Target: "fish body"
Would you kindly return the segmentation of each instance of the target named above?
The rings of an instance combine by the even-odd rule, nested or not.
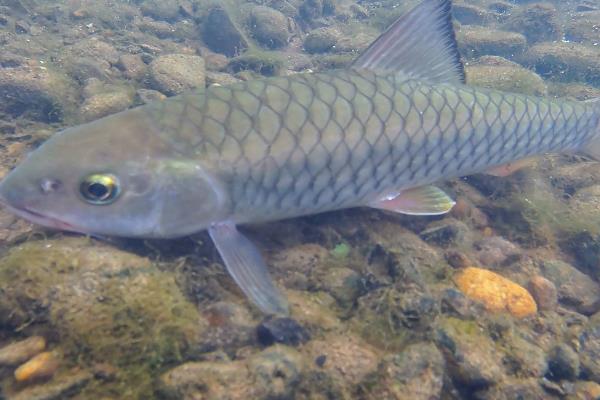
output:
[[[444,83],[433,84],[398,74],[379,74],[366,70],[344,70],[244,82],[226,87],[213,87],[204,92],[170,99],[144,108],[153,125],[159,126],[158,137],[182,157],[197,162],[214,177],[222,191],[228,219],[236,223],[267,221],[369,204],[388,194],[450,178],[466,175],[536,154],[577,150],[595,134],[599,119],[596,104],[548,99]]]
[[[256,80],[189,93],[120,113],[55,134],[0,183],[0,201],[17,215],[50,227],[86,233],[135,237],[176,237],[207,229],[232,277],[251,300],[264,312],[286,314],[287,302],[270,279],[267,268],[257,248],[235,226],[341,209],[364,206],[420,216],[448,213],[455,201],[431,183],[486,170],[507,171],[528,156],[552,152],[582,152],[600,159],[600,104],[545,99],[466,86],[452,27],[449,0],[426,0],[394,23],[348,69]]]

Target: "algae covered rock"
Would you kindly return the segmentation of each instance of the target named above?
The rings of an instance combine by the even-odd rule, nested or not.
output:
[[[465,69],[467,83],[471,85],[510,92],[520,93],[538,96],[545,96],[547,93],[547,86],[541,77],[532,71],[500,57],[494,57],[489,56],[481,58],[476,64],[468,65]]]
[[[493,55],[507,57],[514,57],[520,55],[526,47],[526,40],[525,36],[519,33],[491,29],[487,27],[469,26],[462,26],[457,35],[457,39],[460,51],[465,57],[475,58],[484,55]]]
[[[583,81],[597,85],[600,81],[600,49],[595,47],[576,43],[556,42],[543,42],[535,45],[529,48],[525,53],[523,57],[525,63],[530,66],[534,67],[537,73],[543,76],[548,76],[555,80],[570,81],[574,80]]]
[[[445,360],[440,351],[432,343],[417,343],[408,346],[402,352],[384,357],[378,368],[377,377],[369,393],[373,398],[384,399],[402,399],[425,400],[440,398],[444,381]]]
[[[447,360],[448,373],[455,381],[472,389],[485,388],[491,386],[504,379],[505,375],[496,347],[492,340],[482,332],[475,322],[464,321],[451,317],[439,322],[436,334],[436,342]]]
[[[224,54],[230,57],[238,55],[248,48],[248,42],[242,32],[232,20],[225,8],[221,7],[214,7],[209,10],[203,25],[203,39],[210,49],[218,53]]]
[[[338,30],[334,28],[324,27],[326,28],[319,28],[312,31],[307,35],[304,41],[304,48],[307,52],[312,53],[323,53],[328,51],[335,46],[338,40],[339,40],[340,34]]]
[[[133,103],[134,96],[132,91],[128,90],[115,90],[117,91],[96,94],[86,99],[79,109],[84,122],[89,122],[98,119],[102,117],[122,111],[130,107]]]
[[[561,40],[563,33],[562,26],[559,19],[556,7],[550,3],[533,3],[535,4],[526,5],[522,7],[513,9],[504,26],[509,30],[522,33],[526,36],[529,43],[535,43],[545,41]]]
[[[0,290],[3,300],[0,304],[0,322],[5,326],[20,326],[26,322],[49,323],[46,329],[60,341],[66,358],[108,363],[126,369],[121,376],[124,382],[137,375],[139,390],[148,389],[149,371],[162,363],[181,359],[204,332],[206,324],[193,305],[184,298],[172,274],[161,272],[148,260],[84,238],[64,238],[44,241],[32,241],[13,248],[0,260]],[[130,377],[127,366],[134,366]],[[147,376],[140,380],[138,373]]]
[[[292,398],[305,368],[303,359],[297,351],[284,346],[274,346],[243,360],[221,360],[185,363],[163,374],[160,380],[160,391],[167,399],[228,399],[232,400],[259,399]]]
[[[316,339],[307,343],[303,350],[312,360],[322,359],[319,363],[324,371],[331,375],[335,381],[342,382],[346,385],[353,385],[362,381],[370,374],[377,370],[379,359],[379,355],[377,350],[369,344],[357,337],[350,334],[341,334],[338,332],[333,332],[320,339]]]
[[[271,49],[283,47],[287,44],[290,35],[288,23],[288,18],[280,12],[269,7],[263,6],[256,6],[251,9],[248,22],[249,28],[254,38],[261,44],[266,47]]]
[[[581,313],[588,315],[592,314],[600,310],[600,286],[587,275],[583,273],[571,265],[561,260],[544,260],[541,266],[542,274],[556,285],[558,292],[558,298],[561,304],[567,307],[572,308]]]
[[[194,88],[204,88],[205,84],[205,66],[204,59],[199,56],[183,54],[172,54],[158,57],[149,66],[151,80],[154,88],[168,95],[175,95]]]
[[[280,53],[272,51],[264,51],[252,50],[231,59],[228,65],[233,72],[248,71],[252,71],[265,76],[271,76],[279,74],[284,65],[284,60]]]
[[[570,14],[570,19],[567,26],[565,34],[566,39],[572,41],[593,45],[598,45],[600,42],[600,11],[594,11],[590,12],[583,12]]]
[[[46,68],[21,66],[13,68],[0,68],[0,97],[2,101],[0,105],[0,111],[16,117],[22,116],[46,122],[56,122],[71,114],[75,106],[77,95],[73,82],[62,73],[52,68]]]
[[[600,384],[600,314],[595,314],[588,322],[582,331],[579,336],[580,354],[581,367],[583,373],[594,381]]]
[[[479,268],[468,267],[458,273],[454,279],[460,290],[468,296],[483,303],[488,310],[496,312],[502,311],[506,311],[516,317],[520,318],[532,315],[537,312],[537,306],[534,299],[526,289],[511,281],[491,271]]]

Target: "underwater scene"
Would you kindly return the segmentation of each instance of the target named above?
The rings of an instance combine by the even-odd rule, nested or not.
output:
[[[224,399],[367,399],[427,400],[600,399],[600,100],[600,0],[151,0],[0,0],[0,400]]]

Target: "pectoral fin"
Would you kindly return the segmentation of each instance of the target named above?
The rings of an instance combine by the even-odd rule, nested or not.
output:
[[[387,195],[379,200],[369,204],[370,207],[410,215],[440,215],[449,212],[456,203],[442,190],[434,186],[424,186],[410,189]]]
[[[288,306],[287,301],[274,284],[270,276],[266,265],[258,249],[245,236],[238,232],[235,225],[229,222],[212,224],[208,231],[228,271],[240,288],[257,307],[266,314],[288,314]]]

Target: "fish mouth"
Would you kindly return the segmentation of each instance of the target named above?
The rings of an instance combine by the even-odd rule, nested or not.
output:
[[[33,223],[39,225],[54,229],[75,232],[80,232],[75,226],[60,220],[47,216],[23,206],[16,206],[9,203],[0,195],[0,205],[4,206],[8,211],[15,215]]]

